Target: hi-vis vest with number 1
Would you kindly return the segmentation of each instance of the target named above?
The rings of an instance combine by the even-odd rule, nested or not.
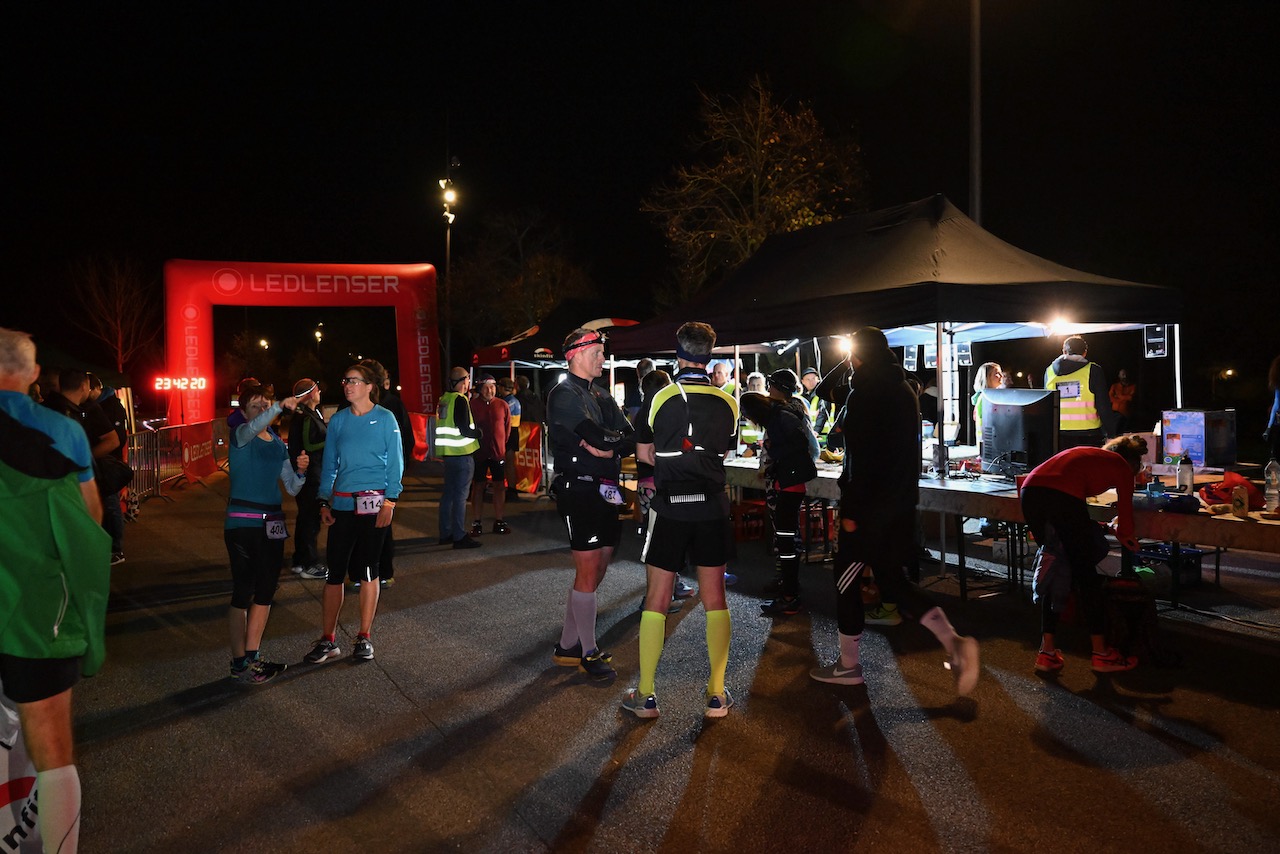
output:
[[[462,403],[462,408],[467,414],[468,426],[474,428],[474,422],[467,399],[461,395],[454,392],[447,392],[441,396],[435,433],[436,441],[436,453],[442,456],[460,456],[469,455],[479,450],[479,442],[477,438],[463,436],[458,426],[453,423],[453,416],[456,408],[454,401],[459,399]]]
[[[1045,389],[1056,389],[1059,394],[1060,418],[1060,430],[1068,431],[1096,430],[1102,428],[1102,424],[1097,408],[1095,396],[1090,387],[1091,373],[1095,366],[1088,362],[1083,368],[1065,376],[1059,376],[1054,373],[1052,366],[1047,370]]]

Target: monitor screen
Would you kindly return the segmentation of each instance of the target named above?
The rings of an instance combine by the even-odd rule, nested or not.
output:
[[[987,401],[983,421],[981,458],[983,471],[1012,477],[1029,471],[1058,452],[1059,396],[1056,390],[1008,388],[984,390]]]

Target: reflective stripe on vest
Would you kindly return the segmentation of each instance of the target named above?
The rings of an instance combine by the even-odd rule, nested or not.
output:
[[[466,398],[454,392],[447,392],[441,396],[435,433],[436,453],[442,456],[460,456],[469,455],[477,451],[480,446],[478,438],[463,436],[458,426],[453,423],[453,416],[455,409],[454,400],[461,400],[468,419],[468,426],[474,429],[474,421]]]
[[[1060,430],[1065,431],[1097,430],[1103,427],[1098,413],[1095,396],[1090,387],[1091,372],[1094,367],[1093,363],[1087,363],[1084,368],[1070,374],[1058,376],[1050,366],[1047,372],[1046,389],[1057,389],[1059,395],[1060,417]]]

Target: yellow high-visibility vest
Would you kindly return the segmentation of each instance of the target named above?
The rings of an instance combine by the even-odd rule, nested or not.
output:
[[[467,414],[468,426],[474,428],[474,420],[467,399],[456,392],[447,392],[440,397],[435,435],[436,443],[436,453],[441,456],[460,456],[474,454],[479,448],[478,438],[463,436],[458,426],[452,421],[455,409],[454,400],[461,400],[463,409]]]
[[[1063,376],[1055,374],[1051,365],[1046,372],[1045,389],[1056,389],[1059,394],[1060,418],[1060,430],[1065,431],[1101,430],[1102,424],[1097,408],[1095,395],[1090,387],[1091,373],[1096,366],[1090,362],[1084,368]]]

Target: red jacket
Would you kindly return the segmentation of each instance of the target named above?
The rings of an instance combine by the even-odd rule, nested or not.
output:
[[[1023,489],[1033,486],[1053,489],[1076,497],[1083,500],[1115,488],[1118,500],[1117,504],[1118,518],[1116,534],[1122,541],[1133,538],[1133,497],[1134,473],[1129,463],[1117,453],[1093,447],[1077,447],[1060,452],[1031,471],[1023,483]]]

